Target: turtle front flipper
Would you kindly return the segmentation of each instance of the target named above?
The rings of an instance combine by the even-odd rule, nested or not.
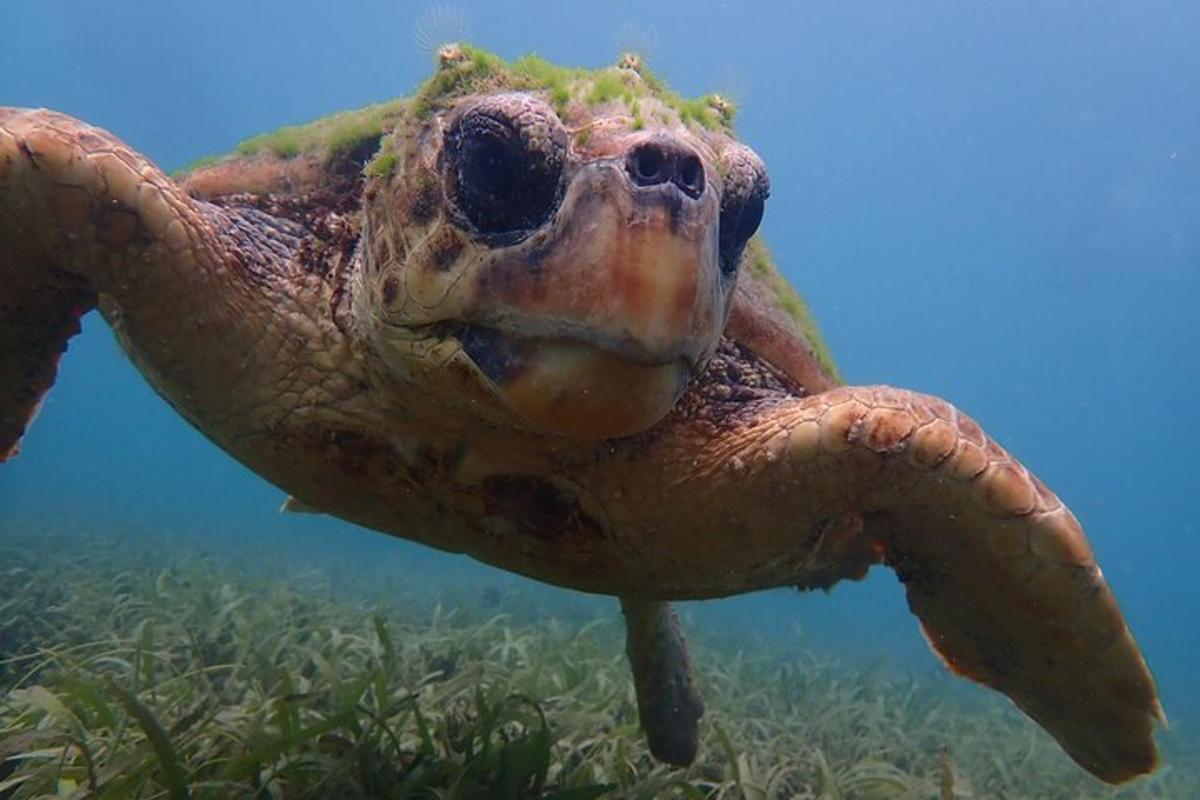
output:
[[[1103,780],[1118,784],[1156,767],[1155,723],[1164,719],[1153,679],[1076,520],[1052,492],[982,432],[976,423],[939,398],[886,387],[841,387],[805,397],[779,395],[746,402],[727,413],[721,429],[697,413],[680,415],[674,438],[648,461],[655,479],[640,524],[657,534],[641,546],[670,548],[660,560],[673,566],[645,580],[663,587],[660,597],[709,596],[729,589],[719,581],[729,574],[749,575],[746,589],[789,583],[804,588],[827,588],[842,578],[862,578],[872,564],[885,563],[895,568],[931,645],[953,671],[1003,692],[1050,733],[1079,764]],[[688,583],[677,580],[679,562],[686,564]],[[651,483],[639,472],[629,490]]]
[[[1156,769],[1158,756],[1153,734],[1155,722],[1166,722],[1153,679],[1077,519],[1053,492],[985,434],[975,422],[939,399],[885,389],[867,393],[861,406],[855,400],[829,413],[827,426],[853,446],[865,447],[907,467],[884,468],[875,493],[864,505],[882,511],[884,561],[897,572],[929,645],[952,671],[1005,693],[1018,707],[1049,731],[1074,761],[1106,782],[1121,783]]]
[[[975,422],[938,398],[885,387],[844,387],[778,405],[755,426],[757,441],[769,441],[770,464],[747,464],[741,507],[780,507],[767,493],[785,482],[796,501],[790,524],[799,525],[813,569],[800,580],[824,586],[837,577],[861,575],[867,564],[881,559],[896,570],[931,646],[954,672],[1001,691],[1053,735],[1072,758],[1101,779],[1116,784],[1153,770],[1158,762],[1153,727],[1164,718],[1151,675],[1075,517],[1049,489],[984,434]]]
[[[55,378],[58,360],[70,337],[79,331],[79,317],[110,297],[117,312],[130,309],[169,325],[205,301],[205,286],[222,269],[221,246],[209,220],[167,176],[110,134],[64,115],[45,110],[0,108],[0,463],[16,454],[20,439]]]
[[[698,724],[705,708],[694,686],[686,643],[673,607],[668,603],[622,597],[621,602],[627,628],[627,651],[633,671],[640,721],[653,755],[662,761],[679,766],[691,765],[698,753]]]

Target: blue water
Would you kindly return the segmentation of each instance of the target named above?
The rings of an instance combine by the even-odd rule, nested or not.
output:
[[[786,274],[808,298],[848,381],[914,387],[955,401],[1058,491],[1079,517],[1157,676],[1176,727],[1200,723],[1200,529],[1195,518],[1200,486],[1200,63],[1200,5],[1190,0],[982,1],[814,0],[762,3],[489,3],[458,3],[474,41],[509,57],[533,50],[552,60],[594,66],[610,63],[623,46],[642,47],[659,73],[686,95],[719,89],[741,101],[737,130],[768,162],[774,187],[763,228]],[[181,3],[110,1],[8,4],[1,19],[0,105],[50,106],[106,127],[170,170],[249,135],[408,92],[425,76],[431,59],[413,45],[412,28],[423,7],[403,2],[338,4],[270,0]],[[18,459],[0,469],[0,524],[23,520],[160,529],[221,544],[259,540],[263,547],[370,560],[406,544],[323,518],[275,513],[283,495],[230,460],[185,424],[145,386],[96,317],[71,347],[60,378]],[[811,644],[850,659],[897,658],[917,671],[934,668],[893,576],[882,570],[861,585],[841,585],[829,596],[777,592],[693,608],[693,625],[730,621],[789,638],[798,623]],[[431,566],[460,571],[462,560],[437,555]]]

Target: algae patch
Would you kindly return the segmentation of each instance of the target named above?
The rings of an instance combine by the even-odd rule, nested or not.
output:
[[[285,160],[314,155],[327,163],[364,148],[395,128],[407,113],[421,120],[467,94],[506,91],[541,92],[566,122],[602,104],[622,103],[637,131],[646,126],[647,118],[643,103],[654,100],[653,117],[662,124],[696,125],[707,130],[732,129],[735,112],[734,105],[714,94],[689,99],[671,90],[638,57],[625,53],[615,66],[592,69],[558,66],[533,53],[511,60],[466,43],[447,45],[438,50],[436,72],[409,98],[399,98],[363,108],[329,115],[304,124],[286,126],[242,140],[229,154],[204,156],[174,173],[176,177],[236,157],[269,156]],[[387,160],[367,165],[369,175],[390,175]],[[364,153],[364,161],[374,153]]]
[[[280,127],[273,131],[248,138],[237,144],[232,152],[220,155],[202,157],[172,174],[179,176],[239,156],[269,155],[281,159],[291,159],[303,155],[313,155],[328,163],[371,146],[385,133],[393,128],[404,113],[408,101],[397,99],[359,109],[332,114],[305,124]]]
[[[394,100],[356,110],[337,113],[304,125],[288,126],[244,140],[236,146],[235,153],[248,156],[268,152],[281,158],[291,158],[303,153],[320,153],[330,160],[351,151],[374,139],[378,139],[403,114],[404,100]]]
[[[592,69],[557,66],[536,55],[527,55],[509,62],[494,54],[468,44],[447,45],[439,53],[439,69],[418,91],[414,101],[414,112],[419,119],[447,105],[457,98],[479,92],[530,91],[543,92],[567,123],[591,107],[611,103],[622,103],[631,117],[641,120],[639,128],[646,124],[639,104],[651,98],[663,107],[664,120],[670,121],[670,112],[684,125],[695,124],[708,130],[731,129],[735,114],[733,104],[712,94],[689,99],[671,90],[636,55],[624,54],[615,66]]]

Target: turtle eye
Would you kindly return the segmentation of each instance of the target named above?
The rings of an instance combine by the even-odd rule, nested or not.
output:
[[[472,106],[452,124],[446,135],[442,166],[458,222],[466,229],[492,243],[509,244],[519,241],[546,221],[557,206],[562,194],[562,174],[567,151],[567,134],[554,111],[535,98],[525,95],[498,95],[487,98]]]
[[[766,199],[769,195],[769,181],[765,166],[760,158],[750,149],[742,145],[734,144],[726,148],[720,159],[721,171],[724,175],[722,190],[719,226],[719,252],[722,273],[730,277],[736,272],[745,245],[761,224]]]

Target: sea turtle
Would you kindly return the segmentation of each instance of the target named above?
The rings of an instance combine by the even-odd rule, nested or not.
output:
[[[1155,726],[1163,717],[1153,680],[1074,516],[1051,491],[944,400],[895,388],[842,386],[807,313],[755,235],[769,191],[765,164],[731,132],[732,105],[715,96],[685,101],[632,58],[595,71],[558,68],[532,56],[511,63],[462,44],[442,49],[436,73],[414,97],[268,134],[172,179],[113,135],[48,110],[0,109],[0,460],[9,458],[55,376],[59,357],[84,314],[98,306],[137,367],[179,413],[226,451],[289,494],[289,510],[316,510],[558,585],[621,598],[642,726],[655,756],[677,765],[694,760],[702,711],[672,600],[716,597],[771,587],[826,588],[882,562],[896,570],[929,643],[952,670],[1005,693],[1085,768],[1107,782],[1122,782],[1156,767]]]

